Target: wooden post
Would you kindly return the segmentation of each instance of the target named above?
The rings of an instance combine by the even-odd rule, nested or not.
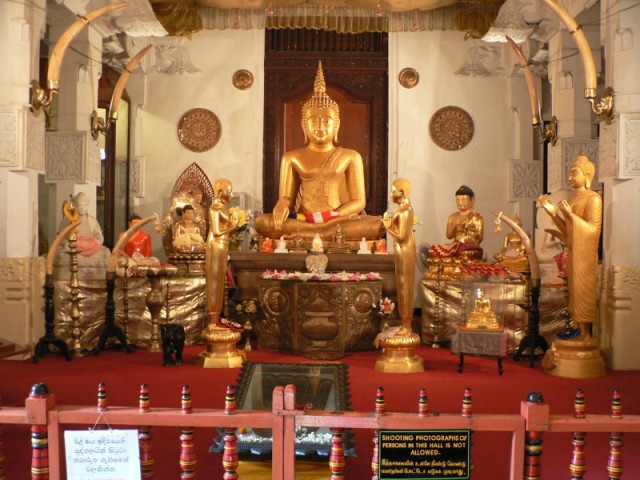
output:
[[[418,417],[427,417],[429,413],[428,397],[425,389],[421,388],[419,393],[418,412]]]
[[[48,407],[49,391],[47,387],[44,383],[39,383],[32,386],[29,396],[26,403],[26,419],[27,423],[31,423],[31,447],[32,451],[31,470],[31,480],[49,480],[49,457],[48,434]]]
[[[528,395],[527,400],[521,403],[521,416],[526,420],[525,451],[524,480],[540,480],[542,472],[543,432],[548,428],[549,418],[549,407],[544,402],[543,396],[540,392],[534,391]]]
[[[104,382],[100,382],[98,386],[97,403],[97,408],[98,412],[104,412],[108,411],[108,405],[107,398],[106,385]]]

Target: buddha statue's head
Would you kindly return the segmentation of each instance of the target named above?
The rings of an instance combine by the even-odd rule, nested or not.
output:
[[[87,194],[83,192],[79,192],[74,198],[74,203],[80,215],[87,215],[88,213],[90,200]]]
[[[226,203],[233,197],[232,188],[232,184],[230,180],[225,178],[220,178],[215,181],[213,186],[214,188],[214,198],[218,199],[224,203]]]
[[[333,141],[338,141],[338,132],[340,124],[339,107],[337,103],[329,97],[326,91],[326,85],[323,74],[321,61],[319,63],[316,78],[314,82],[314,92],[310,98],[303,104],[301,122],[305,138],[305,143],[311,142],[321,144],[333,143]]]
[[[578,156],[570,166],[570,176],[569,180],[575,188],[574,183],[579,187],[583,186],[589,189],[591,187],[595,173],[595,165],[591,162],[587,156]],[[579,178],[581,174],[585,178],[583,179]]]
[[[456,204],[459,210],[462,211],[470,210],[473,206],[475,201],[475,195],[472,189],[465,185],[461,185],[458,189],[455,194],[456,198]]]
[[[392,194],[391,192],[392,197],[401,196],[408,199],[410,197],[411,189],[411,184],[409,180],[404,178],[399,178],[393,181],[392,188]]]

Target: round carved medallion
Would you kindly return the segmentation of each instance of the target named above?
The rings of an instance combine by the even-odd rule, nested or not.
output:
[[[178,126],[178,136],[181,143],[188,149],[195,152],[204,152],[214,147],[220,139],[221,133],[221,125],[217,116],[212,112],[203,108],[195,108],[185,113],[180,120]]]
[[[429,132],[432,139],[437,145],[446,150],[453,151],[459,150],[465,147],[472,139],[474,130],[474,125],[471,116],[462,108],[455,106],[448,106],[442,108],[435,112],[430,121],[429,128]]]
[[[243,69],[235,72],[232,80],[234,86],[238,89],[243,90],[247,89],[251,87],[254,81],[252,73],[247,70]]]
[[[411,68],[405,68],[400,71],[399,76],[399,83],[405,88],[409,89],[415,87],[419,82],[419,74],[415,69]]]

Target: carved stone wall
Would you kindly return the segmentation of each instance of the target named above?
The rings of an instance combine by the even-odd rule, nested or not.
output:
[[[600,300],[601,346],[609,367],[615,370],[633,370],[640,369],[640,351],[637,347],[637,340],[640,336],[640,322],[638,322],[637,314],[640,310],[640,266],[612,266],[607,269]]]
[[[625,178],[636,177],[640,176],[640,158],[638,154],[640,150],[640,114],[620,114],[620,130],[619,153],[620,177]]]
[[[44,119],[36,117],[24,107],[7,107],[0,110],[0,148],[0,167],[9,167],[17,169],[31,168],[40,171],[44,171]]]
[[[0,258],[0,305],[2,305],[2,315],[0,315],[0,330],[2,339],[22,346],[35,344],[44,333],[44,303],[42,290],[44,283],[44,258],[6,258]]]
[[[55,181],[70,180],[79,182],[101,183],[99,144],[91,138],[89,132],[48,132],[46,136],[46,181]]]
[[[520,161],[512,160],[510,167],[510,200],[515,201],[525,199],[535,199],[541,194],[542,178],[542,163],[539,161]]]

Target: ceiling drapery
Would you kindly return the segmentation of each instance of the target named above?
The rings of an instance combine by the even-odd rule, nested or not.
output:
[[[395,0],[315,0],[311,2],[295,0],[152,0],[152,7],[158,19],[171,35],[190,35],[202,29],[254,29],[277,28],[307,28],[333,30],[345,33],[358,33],[370,31],[385,31],[392,32],[434,30],[457,30],[478,38],[485,34],[497,16],[502,0]]]

